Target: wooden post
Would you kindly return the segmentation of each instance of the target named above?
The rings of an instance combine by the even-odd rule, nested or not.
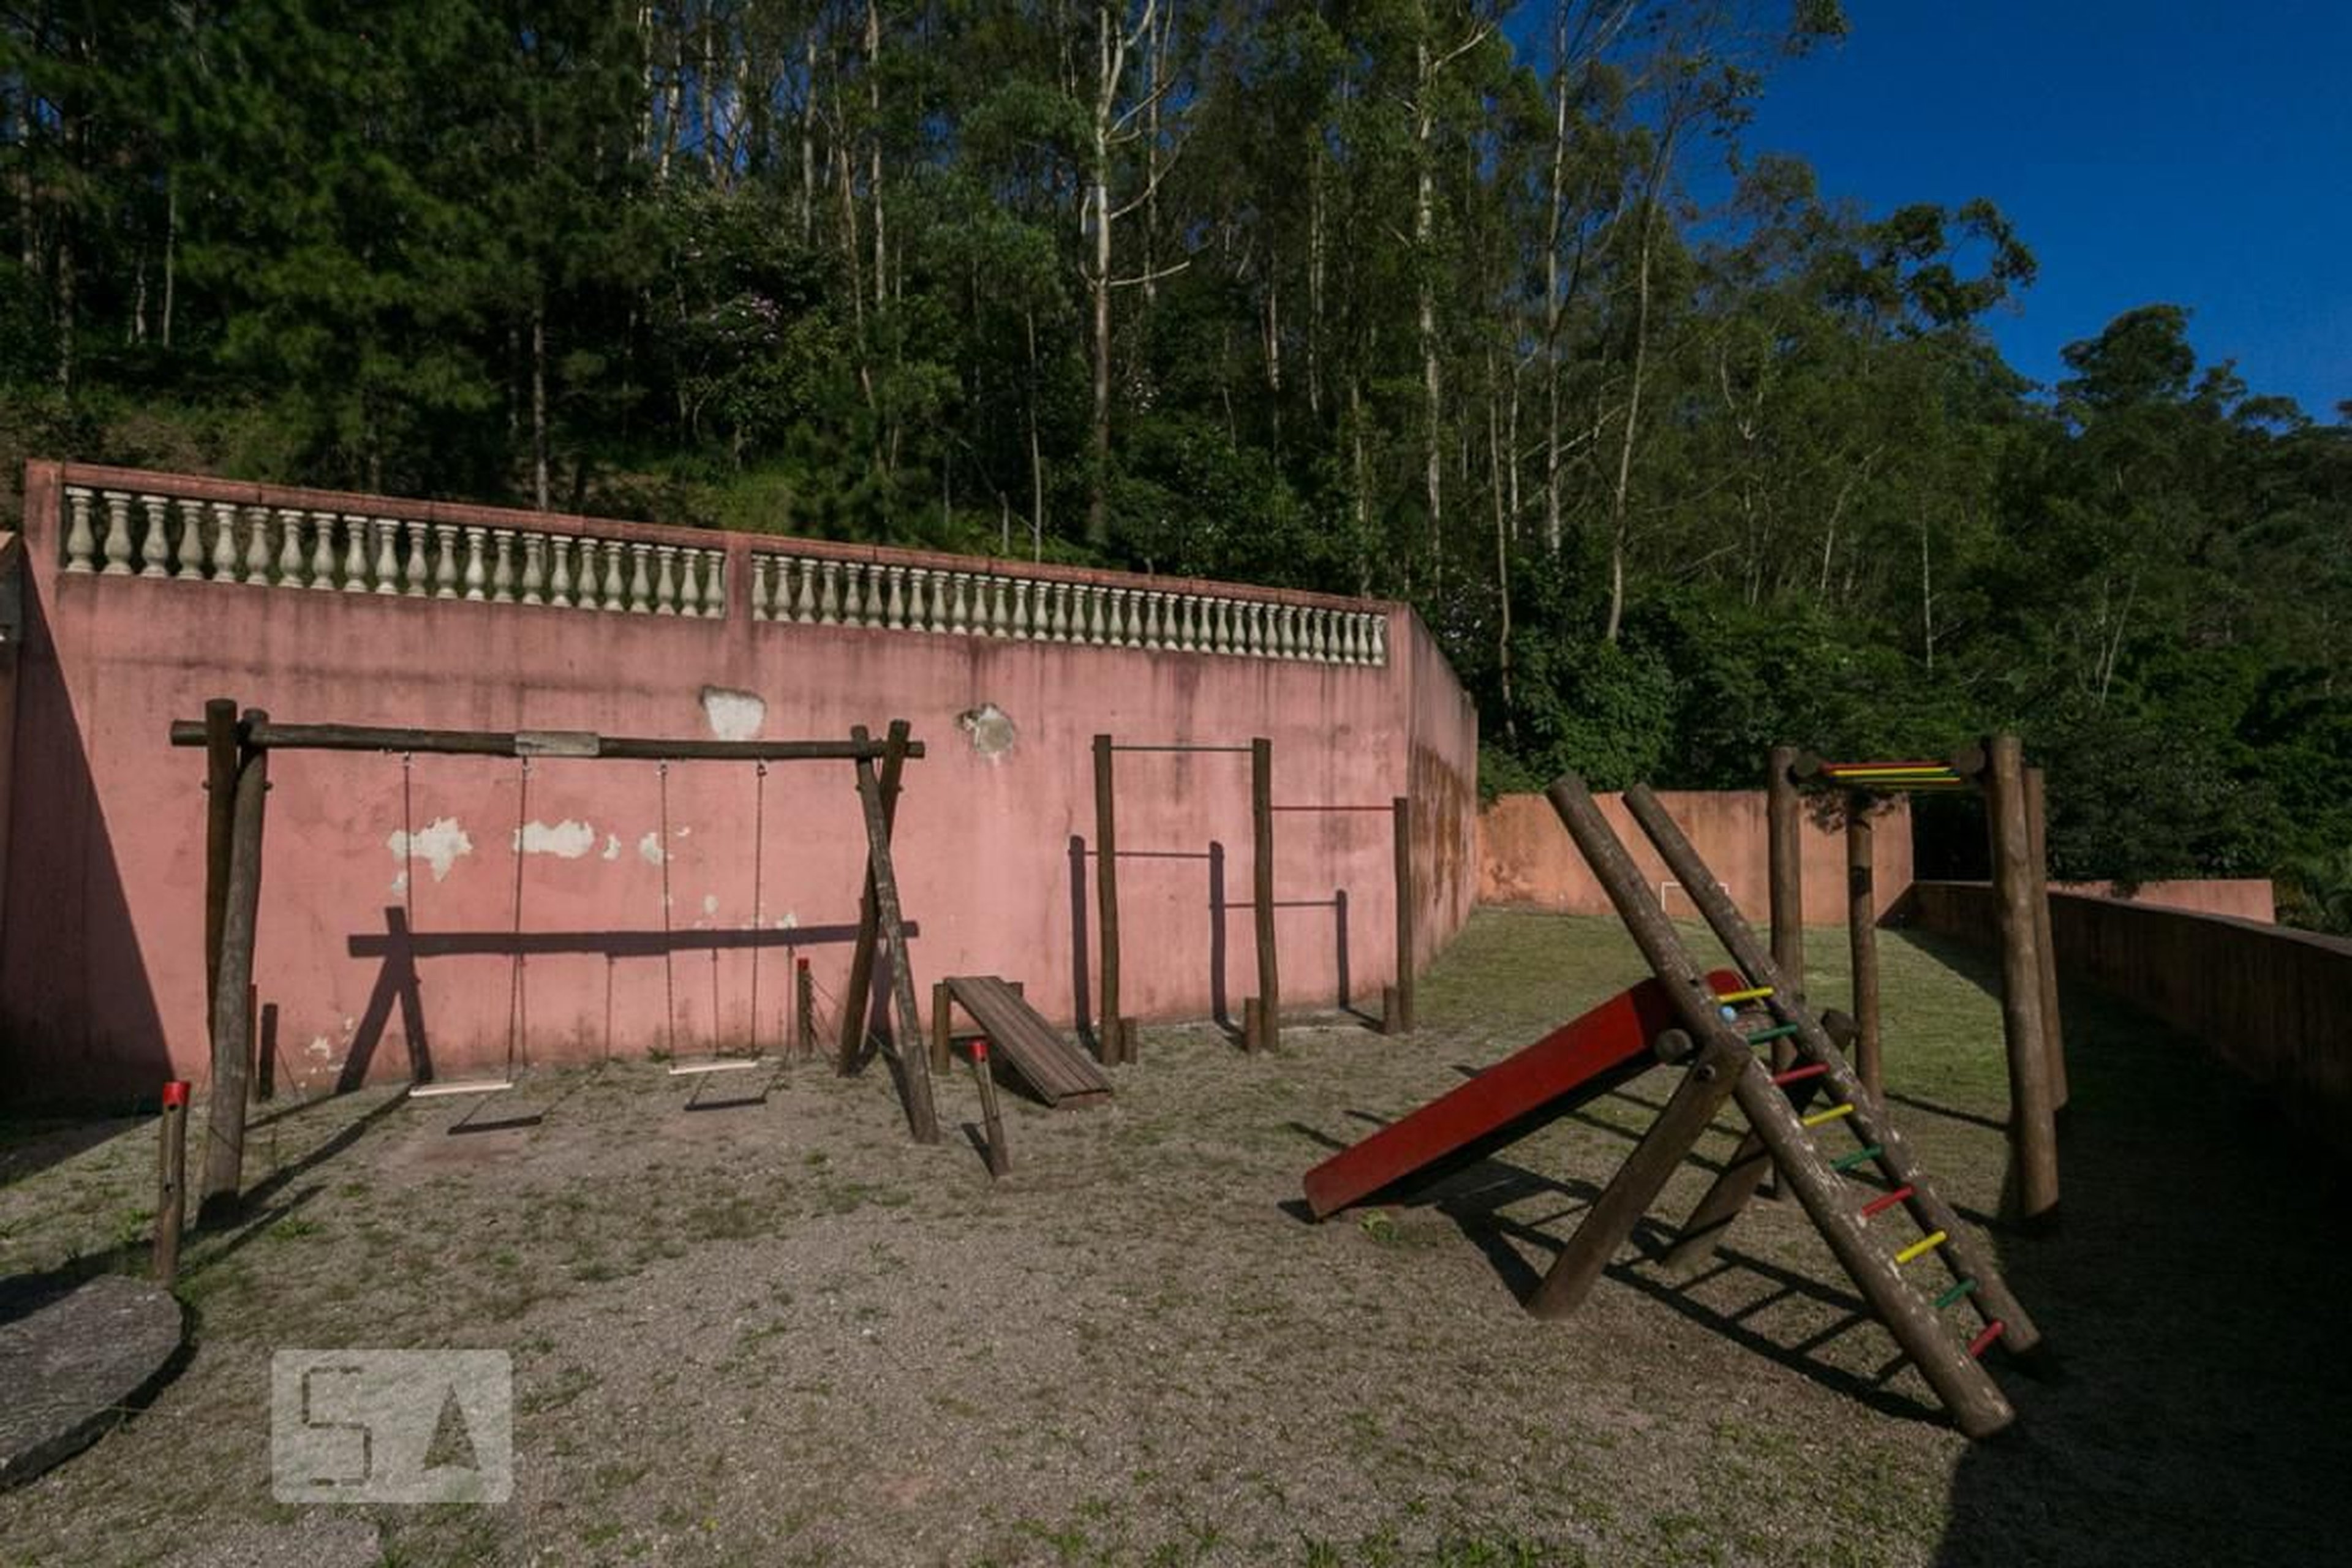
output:
[[[814,984],[809,959],[801,956],[795,963],[795,986],[793,1054],[804,1057],[814,1053],[816,1037]]]
[[[1534,1317],[1552,1320],[1569,1315],[1585,1300],[1598,1278],[1735,1089],[1749,1050],[1725,1031],[1717,1031],[1701,1053],[1684,1031],[1669,1030],[1677,1039],[1660,1041],[1661,1058],[1684,1061],[1697,1056],[1660,1115],[1593,1204],[1526,1305]]]
[[[932,1066],[935,1071],[947,1072],[952,1065],[950,1016],[953,997],[946,981],[942,980],[934,984],[932,994],[931,1037],[930,1047]]]
[[[873,762],[861,756],[856,765],[866,821],[869,851],[868,881],[880,936],[890,943],[892,994],[898,1010],[892,1047],[899,1068],[910,1131],[918,1142],[934,1143],[939,1135],[929,1056],[923,1046],[912,969],[891,855],[891,814],[888,791],[903,763],[908,726],[905,721],[892,721],[879,776]],[[863,743],[870,737],[863,725],[852,731],[854,741]]]
[[[871,1011],[873,970],[878,933],[875,864],[870,855],[860,910],[860,922],[852,958],[848,986],[842,1003],[841,1034],[837,1071],[845,1076],[856,1071]],[[903,746],[885,751],[877,782],[880,803],[884,854],[895,825],[895,813],[906,752]],[[872,764],[861,757],[858,762],[861,792]],[[871,739],[862,725],[852,731],[860,741]],[[894,721],[893,731],[903,741],[904,724]]]
[[[2071,1094],[2064,1052],[2063,1020],[2049,902],[2044,775],[2042,769],[2030,766],[2024,769],[2025,795],[2028,816],[2029,858],[2033,879],[2037,951],[2040,963],[2042,1009],[2053,1114],[2065,1112]]]
[[[1411,798],[1402,795],[1392,798],[1392,858],[1395,906],[1396,975],[1392,1005],[1384,1009],[1388,1033],[1411,1033],[1415,1029],[1416,910],[1412,875]]]
[[[1801,798],[1793,772],[1798,757],[1797,749],[1786,745],[1774,747],[1769,753],[1767,796],[1770,948],[1775,963],[1790,986],[1801,994],[1805,987]],[[1776,1043],[1774,1059],[1784,1068],[1792,1056],[1785,1043]]]
[[[217,994],[222,935],[226,899],[238,756],[236,704],[232,699],[217,698],[206,701],[204,720],[206,763],[207,835],[206,839],[205,968],[208,1015]]]
[[[1260,737],[1251,741],[1251,773],[1254,862],[1254,900],[1258,978],[1258,1035],[1248,1043],[1252,1050],[1271,1050],[1278,1045],[1280,1034],[1280,991],[1275,919],[1275,879],[1270,740]]]
[[[1874,827],[1870,814],[1874,801],[1864,792],[1852,792],[1845,798],[1849,931],[1854,1018],[1859,1027],[1854,1056],[1859,1077],[1874,1097],[1883,1094],[1880,1020],[1880,981],[1875,928]]]
[[[184,1215],[185,1194],[185,1129],[190,1084],[173,1079],[163,1086],[159,1131],[158,1189],[152,1249],[152,1275],[157,1281],[169,1287],[175,1279]]]
[[[984,1037],[973,1041],[971,1058],[978,1087],[983,1115],[987,1168],[992,1178],[1000,1178],[1009,1172],[1010,1163],[999,1103],[993,1080],[989,1040]]]
[[[1107,733],[1093,736],[1096,823],[1096,872],[1099,958],[1099,1026],[1097,1032],[1097,1056],[1104,1065],[1117,1065],[1124,1059],[1124,1032],[1121,1026],[1116,816],[1112,737]]]
[[[2009,1194],[2011,1217],[2026,1226],[2043,1226],[2054,1221],[2061,1194],[2047,1041],[2042,1025],[2042,984],[2021,749],[2015,734],[2001,734],[1987,741],[1986,795],[2001,949],[2002,1013],[2011,1086],[2011,1179]]]
[[[233,1213],[239,1201],[252,1031],[251,1004],[268,779],[268,752],[241,742],[235,773],[234,805],[219,952],[213,994],[212,1071],[198,1221],[210,1224]],[[268,721],[265,712],[253,709],[245,714],[241,735]]]

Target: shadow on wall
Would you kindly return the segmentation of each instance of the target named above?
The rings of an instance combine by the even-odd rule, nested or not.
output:
[[[608,959],[604,1055],[614,1055],[613,963],[623,959],[658,959],[679,954],[773,949],[793,950],[852,944],[859,932],[856,923],[773,929],[650,931],[423,932],[411,930],[405,910],[395,906],[384,909],[385,931],[352,935],[346,949],[355,958],[381,960],[379,973],[336,1083],[336,1092],[351,1092],[368,1081],[376,1055],[396,1015],[411,1081],[428,1081],[436,1076],[419,963],[434,957],[505,957],[527,962],[531,956],[592,956]],[[877,956],[868,1003],[868,1037],[891,1036],[888,1015],[892,957],[886,948]],[[263,1074],[270,1077],[278,1067],[273,1028],[262,1030]],[[776,995],[788,999],[793,983],[789,967],[779,974]],[[910,943],[921,935],[919,923],[909,920],[904,929]],[[528,1036],[528,1021],[518,1012],[515,1025]]]
[[[1957,1467],[1937,1563],[1954,1567],[2039,1562],[2176,1563],[2340,1562],[2352,1530],[2351,1365],[2341,1346],[2352,1284],[2344,1174],[2292,1135],[2255,1089],[2208,1060],[2196,1041],[2087,993],[2069,993],[2066,1010],[2072,1102],[2063,1127],[2064,1194],[2060,1232],[2047,1238],[2000,1237],[2005,1270],[2063,1365],[2063,1376],[2039,1383],[2010,1366],[1995,1370],[2020,1411],[2017,1426],[1999,1441],[1971,1447]]]
[[[123,1109],[152,1103],[170,1070],[158,1006],[130,912],[123,874],[94,784],[87,746],[68,694],[45,608],[27,585],[25,643],[20,654],[4,943],[0,942],[0,991],[12,1004],[0,1021],[0,1103],[11,1108]],[[194,799],[199,774],[190,774],[191,821],[202,821]]]

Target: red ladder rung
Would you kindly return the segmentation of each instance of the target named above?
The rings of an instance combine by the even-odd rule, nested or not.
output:
[[[1873,1200],[1862,1207],[1860,1214],[1862,1218],[1867,1219],[1897,1205],[1914,1194],[1916,1190],[1913,1185],[1906,1184]]]
[[[1774,1075],[1770,1081],[1776,1086],[1784,1086],[1822,1076],[1829,1070],[1827,1064],[1818,1062],[1792,1068]]]
[[[1968,1353],[1971,1359],[1979,1359],[1985,1350],[2000,1338],[2005,1331],[2006,1326],[2003,1321],[1996,1319],[1988,1323],[1970,1342],[1968,1347]]]

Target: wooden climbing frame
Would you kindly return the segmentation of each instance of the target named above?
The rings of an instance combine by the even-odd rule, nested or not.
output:
[[[1662,1052],[1690,1062],[1684,1085],[1593,1208],[1530,1306],[1546,1316],[1571,1310],[1727,1097],[1737,1100],[1761,1153],[1747,1160],[1738,1153],[1685,1225],[1669,1264],[1692,1262],[1708,1254],[1753,1192],[1769,1157],[1888,1331],[1969,1436],[1982,1439],[2008,1426],[2015,1413],[1979,1359],[1996,1343],[2015,1355],[2035,1350],[2042,1337],[1993,1265],[1920,1171],[1900,1132],[1686,838],[1645,786],[1627,790],[1624,804],[1737,964],[1745,983],[1729,988],[1703,972],[1580,779],[1571,773],[1552,784],[1547,795],[1673,1003],[1686,1039],[1662,1042]],[[1949,1270],[1950,1284],[1932,1295],[1904,1270],[1932,1258]],[[1885,1216],[1900,1209],[1917,1233],[1900,1244],[1887,1236]],[[1962,1303],[1979,1318],[1975,1329],[1957,1335],[1943,1315]],[[1790,1042],[1794,1059],[1776,1068],[1760,1047]],[[1850,1138],[1854,1147],[1841,1155],[1825,1152],[1820,1140]],[[1817,1091],[1828,1097],[1820,1110],[1806,1109]]]
[[[269,755],[281,750],[529,758],[542,756],[660,762],[848,762],[855,765],[868,847],[865,889],[843,1020],[845,1061],[862,1037],[877,948],[888,945],[898,1026],[894,1037],[910,1133],[920,1143],[939,1141],[938,1122],[891,854],[892,820],[904,763],[925,754],[904,721],[894,721],[881,741],[861,725],[842,740],[718,741],[616,737],[571,731],[468,731],[274,722],[265,711],[217,698],[207,702],[203,721],[173,722],[168,737],[174,747],[204,747],[207,759],[205,967],[210,1010],[213,1080],[201,1185],[200,1222],[234,1209],[240,1193],[248,1070],[253,1053],[252,985]]]

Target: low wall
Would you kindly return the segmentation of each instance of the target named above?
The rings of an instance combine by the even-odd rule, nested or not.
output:
[[[1610,914],[1613,908],[1542,795],[1515,795],[1498,797],[1478,816],[1481,901],[1577,914]],[[1759,925],[1769,919],[1769,847],[1765,793],[1760,791],[1659,792],[1658,799],[1749,919]],[[1807,811],[1801,831],[1804,920],[1807,924],[1843,925],[1847,916],[1845,836],[1842,824],[1825,824]],[[1897,798],[1874,824],[1874,891],[1882,918],[1912,883],[1912,847],[1908,803]],[[1615,793],[1596,796],[1601,810],[1672,915],[1696,915]]]
[[[1414,889],[1424,960],[1454,933],[1475,900],[1475,713],[1424,629],[1404,606],[1224,585],[38,463],[26,471],[13,807],[0,967],[0,1098],[47,1101],[150,1093],[167,1074],[205,1079],[204,756],[166,745],[167,726],[224,695],[282,721],[582,731],[670,739],[835,737],[905,717],[929,753],[908,766],[895,849],[918,984],[949,973],[1004,973],[1063,1022],[1092,1005],[1091,738],[1229,744],[1270,737],[1276,803],[1381,805],[1409,792],[1415,802]],[[866,851],[847,764],[655,763],[374,755],[285,752],[272,760],[257,974],[266,1039],[288,1088],[407,1074],[413,1052],[447,1077],[503,1063],[511,1034],[537,1062],[778,1039],[794,959],[808,959],[830,1015],[844,987]],[[1123,1005],[1141,1018],[1234,1015],[1255,987],[1247,756],[1131,754],[1118,759],[1121,847],[1185,856],[1122,862]],[[1391,825],[1381,813],[1276,817],[1283,997],[1295,1009],[1376,996],[1394,973]]]
[[[2352,1156],[2352,942],[2255,921],[2152,906],[2147,902],[2054,892],[2051,899],[2053,939],[2062,973],[2092,982],[2201,1040],[2216,1057],[2273,1093],[2293,1122],[2342,1156]],[[1997,941],[1997,911],[1989,884],[1920,882],[1915,884],[1903,915],[1921,928],[1987,946]]]
[[[2187,912],[2223,916],[2266,925],[2276,924],[2275,888],[2270,879],[2211,879],[2160,881],[2139,884],[2126,895],[2112,883],[2052,883],[2051,891],[2118,900],[2140,906],[2179,910]]]

